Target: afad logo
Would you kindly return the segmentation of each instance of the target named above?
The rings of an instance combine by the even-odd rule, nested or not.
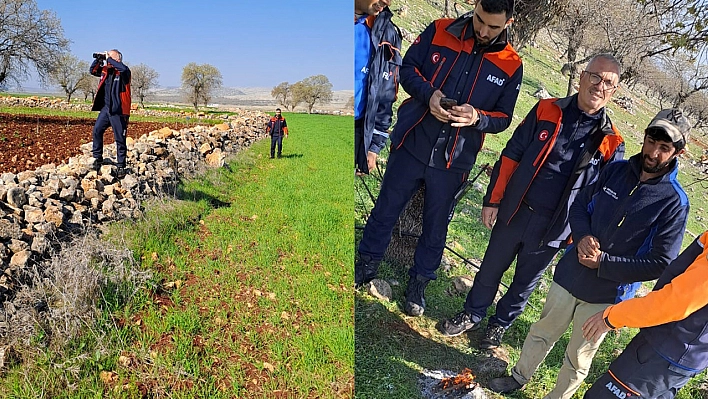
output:
[[[440,58],[440,53],[436,52],[431,55],[431,61],[433,64],[437,64],[439,62]]]
[[[549,136],[549,132],[547,130],[543,130],[539,133],[538,138],[541,142],[542,140],[542,142],[547,140]]]
[[[629,392],[625,392],[621,389],[611,382],[608,382],[605,387],[615,396],[619,399],[625,399],[632,396],[633,395]]]
[[[416,45],[419,44],[421,39],[420,40],[420,36],[416,37],[416,38],[412,44],[412,45]]]

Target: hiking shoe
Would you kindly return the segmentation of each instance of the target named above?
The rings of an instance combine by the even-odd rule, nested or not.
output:
[[[510,393],[519,390],[525,386],[519,383],[511,376],[506,376],[504,377],[494,378],[489,382],[488,387],[491,390],[498,393]]]
[[[124,167],[117,167],[116,176],[118,179],[122,179],[126,176],[127,172],[126,168]]]
[[[377,277],[377,273],[380,261],[372,261],[370,257],[364,255],[360,255],[359,259],[355,262],[355,288],[359,288]]]
[[[96,171],[100,171],[100,169],[103,164],[103,159],[100,159],[94,158],[94,161],[91,163],[90,168]]]
[[[503,337],[505,332],[505,328],[498,324],[494,323],[488,325],[485,333],[485,337],[480,341],[480,349],[493,349],[498,347],[501,345],[501,341]]]
[[[430,279],[420,275],[410,277],[406,291],[406,294],[404,310],[406,314],[415,317],[421,316],[424,312],[425,308],[425,299],[424,295],[426,286],[429,284]]]
[[[442,322],[439,329],[444,336],[450,337],[454,337],[459,335],[467,331],[479,329],[479,323],[472,322],[471,315],[466,312],[467,311],[462,311],[453,317]]]

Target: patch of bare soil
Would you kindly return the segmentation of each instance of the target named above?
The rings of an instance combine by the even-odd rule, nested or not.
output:
[[[80,145],[92,141],[92,132],[95,119],[54,116],[19,115],[0,113],[0,173],[9,172],[16,173],[26,170],[32,170],[42,165],[52,163],[59,164],[67,160],[72,156],[81,154]],[[128,127],[128,136],[136,139],[142,135],[165,126],[164,122],[129,122]],[[103,136],[105,145],[115,142],[112,129],[108,128]],[[169,126],[178,129],[183,127]]]

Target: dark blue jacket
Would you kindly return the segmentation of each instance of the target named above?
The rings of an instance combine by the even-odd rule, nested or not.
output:
[[[602,252],[599,269],[594,270],[579,264],[575,245],[570,245],[556,267],[554,281],[571,293],[575,297],[588,303],[616,303],[633,297],[641,282],[658,278],[667,266],[679,253],[686,224],[689,207],[688,198],[676,178],[678,173],[678,162],[674,160],[669,173],[640,183],[641,153],[631,157],[628,161],[616,161],[607,166],[601,173],[596,183],[582,190],[570,208],[570,222],[573,240],[577,241],[588,235],[597,237]]]
[[[483,202],[484,206],[500,207],[497,217],[498,222],[509,224],[521,205],[525,195],[553,148],[560,131],[563,114],[563,110],[572,105],[573,96],[560,99],[547,99],[539,101],[530,111],[509,140],[495,165]],[[589,134],[583,150],[576,161],[573,174],[567,183],[559,206],[555,214],[540,245],[549,245],[555,247],[565,247],[570,235],[570,226],[568,220],[569,209],[579,190],[593,183],[597,178],[602,168],[609,163],[623,158],[625,148],[623,139],[603,110],[601,122]]]
[[[373,20],[371,31],[371,40],[373,48],[369,65],[368,92],[366,108],[364,116],[364,144],[366,152],[371,151],[378,154],[385,145],[388,136],[375,134],[374,130],[387,133],[391,125],[393,112],[392,107],[397,97],[400,67],[402,62],[401,50],[402,36],[399,29],[392,21],[392,13],[387,6]],[[367,165],[358,165],[360,170],[368,170]]]
[[[640,332],[661,356],[679,368],[691,373],[697,373],[708,368],[708,305],[706,305],[681,320],[643,329]],[[659,290],[669,283],[677,276],[685,272],[688,267],[699,261],[703,267],[703,275],[697,278],[703,283],[707,274],[706,269],[708,254],[704,244],[707,240],[708,232],[706,232],[685,249],[675,261],[671,263],[656,283],[654,290]],[[708,292],[702,292],[704,304]]]
[[[129,115],[131,107],[131,91],[130,89],[131,75],[130,69],[123,63],[113,59],[109,58],[106,65],[102,67],[101,62],[95,58],[90,67],[90,73],[101,78],[99,82],[97,92],[93,101],[92,111],[99,111],[104,107],[106,100],[105,89],[106,91],[106,79],[111,79],[110,92],[108,97],[110,101],[108,105],[110,114],[119,115],[117,114]],[[113,68],[108,68],[109,63]]]
[[[522,81],[523,69],[520,57],[507,41],[506,30],[489,47],[476,46],[472,12],[457,19],[438,19],[425,29],[406,52],[401,69],[401,85],[411,97],[402,103],[398,110],[398,119],[391,137],[392,145],[397,148],[405,147],[415,157],[422,162],[435,168],[450,169],[460,172],[469,172],[484,141],[484,133],[499,133],[509,126]],[[429,101],[434,92],[439,89],[448,97],[455,99],[460,104],[468,103],[480,112],[480,121],[475,127],[454,128],[448,123],[439,122],[430,112]]]

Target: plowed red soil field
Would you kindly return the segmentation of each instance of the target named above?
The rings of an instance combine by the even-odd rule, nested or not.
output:
[[[92,141],[92,131],[95,119],[74,118],[54,116],[16,115],[0,113],[0,173],[9,172],[15,173],[27,170],[33,170],[42,165],[50,163],[59,164],[73,156],[81,154],[80,145]],[[163,122],[130,122],[128,126],[128,136],[135,139],[146,133],[170,125]],[[114,142],[112,129],[108,128],[104,136],[104,141],[106,145]]]

